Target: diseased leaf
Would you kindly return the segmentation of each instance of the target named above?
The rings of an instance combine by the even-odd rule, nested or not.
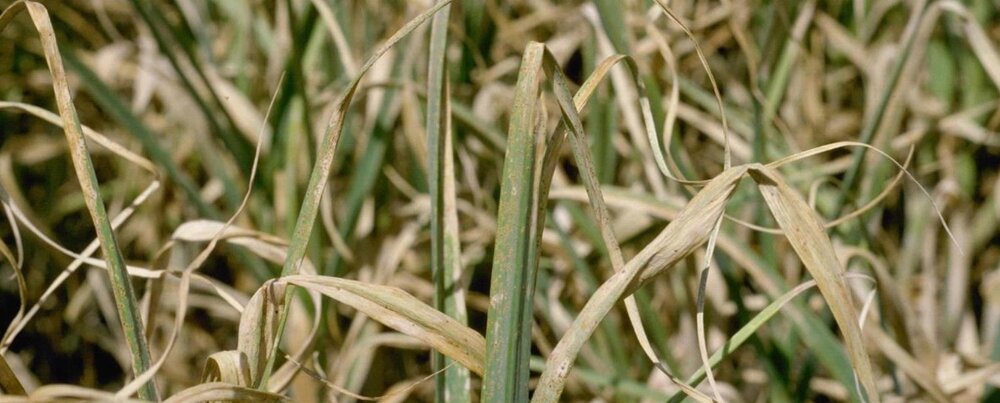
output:
[[[294,275],[284,277],[276,284],[290,284],[323,294],[355,309],[395,330],[414,337],[426,343],[432,348],[454,360],[477,374],[482,375],[484,371],[485,341],[481,335],[398,288],[328,276],[310,275]]]
[[[789,242],[817,283],[819,289],[831,310],[844,337],[852,364],[870,402],[879,402],[879,395],[868,354],[864,347],[859,326],[857,320],[858,314],[843,276],[843,268],[835,253],[829,236],[825,233],[823,223],[816,212],[812,210],[801,195],[789,186],[777,171],[762,165],[756,164],[750,166],[749,171],[777,222],[784,231]]]
[[[490,288],[490,304],[486,333],[487,349],[485,373],[481,397],[486,401],[527,401],[528,388],[531,328],[533,323],[533,300],[538,258],[537,245],[545,217],[538,210],[545,193],[536,179],[541,168],[536,163],[536,129],[538,120],[537,109],[541,78],[541,67],[544,51],[544,44],[532,42],[526,47],[519,72],[514,98],[508,138],[508,146],[504,160]]]
[[[58,108],[77,178],[100,243],[103,256],[108,263],[108,271],[117,311],[131,357],[133,375],[138,376],[149,368],[151,361],[138,304],[128,274],[114,231],[108,218],[103,199],[99,191],[99,185],[73,101],[53,28],[46,8],[40,3],[29,1],[17,1],[6,8],[0,16],[0,33],[4,30],[13,18],[22,10],[27,10],[38,33],[51,77]],[[139,390],[139,396],[144,399],[156,400],[158,395],[154,382],[150,380]]]
[[[588,338],[592,335],[598,324],[618,301],[630,294],[643,284],[672,266],[706,242],[715,223],[723,213],[725,205],[736,186],[746,172],[746,166],[738,166],[725,171],[709,182],[678,214],[659,235],[626,264],[623,270],[615,273],[592,295],[571,326],[547,359],[546,368],[541,377],[532,402],[550,402],[558,400],[577,355]]]

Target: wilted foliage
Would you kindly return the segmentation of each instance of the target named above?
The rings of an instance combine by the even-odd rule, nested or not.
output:
[[[841,1],[615,0],[571,1],[213,1],[74,0],[62,2],[7,1],[0,17],[0,273],[0,325],[0,400],[498,401],[982,401],[1000,400],[1000,132],[1000,4],[986,0]]]

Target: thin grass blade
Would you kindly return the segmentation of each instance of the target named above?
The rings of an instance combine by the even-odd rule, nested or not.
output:
[[[102,197],[98,191],[99,185],[69,89],[66,75],[52,25],[46,9],[41,3],[19,1],[6,8],[0,16],[0,33],[22,9],[27,9],[39,35],[52,79],[57,103],[75,170],[105,258],[108,262],[110,278],[116,306],[131,357],[133,374],[139,375],[150,366],[150,357],[139,308],[115,234],[107,215]],[[158,394],[152,379],[140,389],[140,398],[156,401]]]
[[[474,372],[481,375],[484,371],[485,341],[480,334],[424,303],[398,288],[328,276],[310,275],[294,275],[282,278],[278,284],[290,284],[320,293],[352,307],[374,319],[396,330],[416,338]]]
[[[537,268],[537,259],[530,245],[538,229],[536,217],[537,213],[536,195],[539,191],[535,182],[536,143],[535,139],[536,107],[539,96],[544,45],[533,41],[525,49],[516,85],[510,124],[497,219],[497,228],[490,288],[490,307],[488,315],[486,339],[487,343],[486,367],[482,390],[483,401],[527,401],[532,314],[533,283]]]
[[[537,402],[550,402],[558,400],[577,355],[598,324],[618,301],[631,293],[644,283],[674,265],[708,240],[712,227],[723,213],[726,202],[740,180],[746,172],[746,166],[738,166],[725,171],[711,181],[679,212],[677,217],[651,242],[626,264],[625,268],[608,279],[590,298],[569,329],[550,355],[532,401]]]
[[[428,149],[428,188],[431,198],[431,268],[435,290],[434,307],[464,324],[466,320],[464,292],[462,288],[458,218],[455,208],[455,184],[450,125],[450,115],[446,50],[448,42],[447,30],[451,6],[446,6],[433,17],[428,62],[427,116],[426,120]],[[462,402],[471,400],[470,391],[471,383],[468,369],[450,365],[452,361],[444,358],[441,354],[434,354],[434,367],[436,371],[447,368],[442,376],[436,377],[435,400],[441,402]]]
[[[817,213],[811,209],[801,195],[787,185],[785,181],[776,170],[755,163],[749,170],[777,222],[785,231],[789,242],[815,280],[845,338],[849,357],[859,380],[867,394],[868,401],[879,402],[879,396],[869,358],[862,341],[860,328],[857,322],[858,314],[843,276],[843,268],[836,255],[830,240]]]
[[[324,194],[348,109],[361,81],[379,58],[406,36],[444,7],[452,0],[442,0],[407,23],[381,45],[361,68],[358,75],[354,78],[336,102],[334,110],[320,144],[316,160],[314,164],[292,235],[287,254],[280,275],[285,276],[298,272],[314,227],[321,199]],[[271,353],[262,378],[262,384],[266,384],[274,364],[275,354]],[[284,313],[280,316],[278,333],[283,332],[287,317],[287,310],[290,305],[286,303]],[[277,352],[278,342],[271,348]]]

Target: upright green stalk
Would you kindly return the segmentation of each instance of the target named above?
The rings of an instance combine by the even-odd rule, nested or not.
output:
[[[490,308],[488,314],[486,339],[487,343],[486,366],[482,390],[482,400],[489,402],[521,402],[528,400],[531,318],[534,279],[537,271],[537,256],[531,245],[538,219],[536,177],[535,112],[539,95],[540,70],[544,46],[533,41],[525,50],[518,77],[511,113],[508,145],[503,170],[490,293]]]
[[[27,9],[39,34],[48,66],[53,80],[53,87],[75,171],[89,212],[96,230],[102,253],[107,263],[115,303],[132,360],[133,373],[136,377],[148,369],[151,361],[138,304],[133,291],[126,267],[99,191],[99,185],[69,88],[64,67],[47,10],[41,3],[20,1],[7,8],[0,16],[0,32],[23,8]],[[139,397],[148,400],[159,400],[154,382],[150,380],[139,391]]]
[[[443,7],[449,4],[451,0],[444,0],[419,15],[402,27],[377,49],[373,53],[336,102],[336,107],[321,141],[295,226],[282,269],[281,277],[297,273],[310,239],[321,199],[324,193],[348,109],[365,73],[370,70],[377,60],[403,38],[432,16]],[[278,350],[279,342],[275,342],[257,388],[266,388],[267,382],[273,369]],[[283,310],[280,316],[277,334],[280,338],[285,326],[292,293],[287,293]]]
[[[432,22],[428,67],[427,111],[428,171],[428,187],[431,198],[431,266],[435,292],[434,307],[465,324],[465,311],[460,279],[460,261],[457,216],[454,206],[455,199],[453,161],[450,132],[450,114],[447,87],[447,61],[446,56],[448,23],[450,14],[450,6],[445,6],[434,18]],[[436,377],[435,400],[439,402],[470,402],[470,376],[468,368],[452,365],[440,376]],[[434,372],[452,364],[452,361],[436,351],[433,355]]]

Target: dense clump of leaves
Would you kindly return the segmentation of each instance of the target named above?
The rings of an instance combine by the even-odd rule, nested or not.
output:
[[[490,3],[451,0],[395,3],[294,0],[271,2],[38,2],[18,0],[0,14],[0,111],[0,247],[5,329],[0,345],[0,399],[348,401],[362,400],[509,401],[609,400],[792,401],[821,399],[966,401],[995,399],[1000,315],[998,261],[997,145],[1000,68],[995,6],[986,1],[828,4],[817,2],[614,1]],[[905,177],[916,191],[899,192]]]

